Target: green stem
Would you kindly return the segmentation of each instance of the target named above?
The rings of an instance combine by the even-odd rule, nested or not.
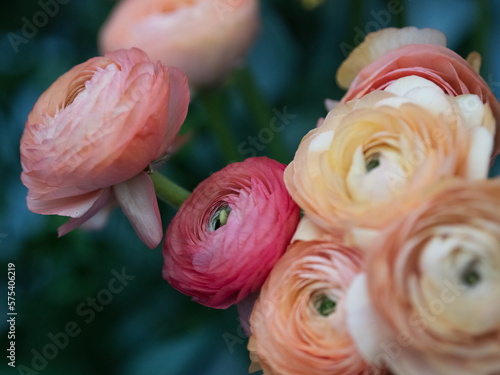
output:
[[[255,79],[249,69],[245,67],[236,72],[236,79],[240,87],[240,91],[251,116],[253,116],[256,126],[257,135],[259,135],[262,129],[271,129],[270,126],[275,115],[265,99],[264,98],[262,93],[255,83]],[[282,162],[288,162],[290,156],[282,138],[276,132],[271,144],[267,147],[266,152],[270,157]]]
[[[476,26],[472,36],[473,38],[474,50],[481,54],[484,62],[489,60],[484,56],[488,54],[487,53],[486,42],[488,34],[489,29],[491,24],[491,17],[492,11],[490,3],[485,0],[482,0],[477,2],[479,18],[476,22]]]
[[[363,28],[363,0],[352,0],[351,4],[350,2],[351,8],[351,14],[350,21],[351,25],[350,29],[351,31],[351,35],[349,39],[351,41],[355,41],[356,39],[356,27]]]
[[[181,206],[183,202],[187,199],[191,192],[178,185],[160,173],[155,171],[150,176],[153,182],[155,190],[157,197],[166,203],[177,209]]]
[[[242,158],[238,151],[238,144],[229,125],[227,110],[228,110],[226,93],[219,89],[220,90],[200,91],[199,96],[208,118],[210,129],[214,132],[217,137],[221,147],[222,153],[226,160],[226,162],[233,162],[240,161]]]

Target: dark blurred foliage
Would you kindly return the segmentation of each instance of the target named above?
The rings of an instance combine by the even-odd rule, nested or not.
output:
[[[57,229],[66,219],[36,215],[26,210],[26,190],[20,181],[19,142],[27,116],[38,97],[55,79],[73,66],[98,54],[96,44],[97,32],[115,2],[108,0],[69,0],[16,52],[9,40],[9,33],[21,34],[24,16],[30,20],[41,8],[37,0],[3,2],[0,14],[0,124],[0,158],[1,162],[0,217],[1,308],[0,330],[3,346],[0,373],[89,374],[245,374],[250,362],[234,306],[224,312],[200,306],[171,288],[161,277],[162,264],[161,247],[151,251],[141,243],[120,210],[115,210],[104,230],[97,232],[76,231],[57,239]],[[491,0],[401,1],[404,11],[384,19],[382,15],[395,0],[326,0],[313,10],[306,10],[299,0],[266,0],[262,4],[262,31],[244,67],[231,75],[222,87],[194,95],[183,132],[192,132],[192,140],[165,164],[163,173],[190,189],[231,160],[240,160],[253,154],[244,142],[259,135],[260,129],[266,128],[278,112],[290,114],[284,131],[270,135],[254,149],[258,155],[267,155],[288,164],[303,136],[325,112],[324,98],[340,99],[342,92],[335,84],[335,72],[344,57],[342,46],[354,46],[366,33],[380,27],[409,25],[438,28],[447,34],[450,47],[465,57],[473,49],[483,54],[482,75],[498,95],[500,84],[500,54],[497,41],[500,34],[500,3]],[[7,265],[14,262],[16,271],[16,370],[7,366]],[[109,297],[109,282],[123,271],[134,278],[104,306],[90,307],[88,298]],[[44,365],[36,353],[54,355],[51,337],[64,330],[71,321],[78,326],[78,335],[62,341],[56,355]],[[164,228],[175,213],[173,209],[161,204]],[[43,371],[22,372],[20,364],[33,369],[33,363]],[[223,136],[214,131],[214,124],[223,124]]]

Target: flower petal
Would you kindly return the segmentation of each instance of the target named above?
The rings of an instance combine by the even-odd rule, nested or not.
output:
[[[467,160],[467,177],[470,179],[483,179],[487,178],[489,166],[489,162],[493,149],[493,144],[494,142],[493,137],[489,131],[484,127],[478,127],[472,134],[472,140],[469,153]]]
[[[347,293],[346,301],[347,323],[350,334],[355,343],[358,350],[365,360],[376,365],[381,365],[375,361],[378,355],[381,350],[379,345],[385,337],[378,320],[377,315],[371,304],[368,293],[366,274],[363,273],[358,275],[352,282]]]
[[[315,222],[305,215],[300,221],[294,234],[290,242],[291,243],[298,241],[308,241],[321,240],[329,238],[335,238],[339,239],[342,238],[342,231],[334,232],[335,231],[329,232],[325,231],[322,227],[318,226]]]
[[[156,158],[160,157],[164,153],[165,153],[176,137],[186,117],[190,100],[188,83],[187,78],[181,69],[176,68],[168,68],[170,84],[170,91],[169,108],[167,129],[165,137]]]
[[[152,180],[144,171],[136,176],[122,183],[113,186],[114,193],[123,212],[127,216],[139,237],[148,247],[153,248],[157,246],[161,241],[163,234],[160,214]]]
[[[236,304],[238,313],[243,331],[247,336],[251,336],[250,318],[256,301],[260,293],[260,290],[250,294],[246,297]]]
[[[431,81],[427,79],[415,75],[411,75],[398,79],[385,88],[384,91],[390,92],[396,95],[400,96],[404,96],[411,90],[415,88],[426,87],[432,87],[442,92],[444,91],[437,85]]]
[[[474,51],[472,52],[470,52],[466,59],[466,60],[473,68],[479,75],[480,71],[480,70],[482,59],[481,55],[478,52]]]
[[[427,29],[418,29],[415,27],[407,27],[402,29],[390,28],[386,28],[373,33],[368,34],[365,40],[357,47],[356,47],[338,69],[336,77],[338,85],[347,90],[360,71],[366,66],[391,50],[410,44],[436,44],[446,47],[446,36],[438,30],[426,28]]]
[[[89,211],[102,194],[102,190],[96,190],[85,194],[57,199],[45,200],[41,200],[32,198],[31,190],[28,194],[27,205],[29,210],[35,213],[47,215],[56,214],[62,216],[69,216],[75,218],[83,216],[88,211]]]
[[[78,217],[74,217],[70,219],[67,223],[63,225],[58,228],[58,238],[66,234],[80,226],[89,220],[95,215],[99,213],[99,211],[105,207],[109,200],[111,195],[111,188],[101,190],[98,198],[90,208],[82,216]]]

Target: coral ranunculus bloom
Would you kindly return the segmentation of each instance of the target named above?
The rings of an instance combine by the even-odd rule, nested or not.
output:
[[[104,52],[120,48],[140,47],[154,60],[161,60],[165,65],[179,67],[186,73],[190,85],[197,87],[207,86],[218,83],[234,68],[241,63],[256,37],[260,22],[259,15],[259,0],[249,0],[229,1],[223,0],[123,0],[116,7],[100,32],[100,49]]]
[[[420,205],[385,228],[371,245],[372,249],[367,259],[367,273],[358,276],[348,293],[347,310],[350,331],[364,357],[376,366],[385,362],[396,374],[415,375],[427,374],[446,375],[492,375],[500,372],[500,179],[475,181],[449,181],[435,186],[424,194],[420,194]]]
[[[248,347],[252,361],[251,371],[262,368],[265,375],[355,375],[384,373],[376,369],[372,369],[362,358],[348,332],[344,297],[351,283],[363,268],[363,259],[360,250],[342,245],[334,236],[330,239],[322,235],[316,240],[311,239],[314,233],[319,234],[321,230],[311,230],[311,221],[301,226],[300,231],[306,231],[295,238],[311,238],[307,242],[298,239],[290,245],[286,253],[277,263],[263,286],[253,310],[250,322],[252,334]]]
[[[498,125],[500,121],[500,104],[488,85],[479,74],[481,59],[480,55],[473,51],[466,60],[446,47],[446,37],[440,31],[432,29],[418,29],[414,27],[407,27],[402,29],[388,28],[369,34],[363,43],[354,49],[338,70],[337,79],[339,86],[348,90],[342,101],[357,99],[375,90],[382,90],[399,78],[410,76],[418,76],[429,80],[438,86],[446,93],[453,96],[468,94],[475,94],[485,103],[490,105]],[[493,157],[500,153],[500,132],[496,132],[495,145]]]
[[[300,210],[291,198],[283,183],[283,173],[285,166],[278,162],[264,157],[248,158],[243,162],[230,164],[201,182],[180,208],[167,229],[163,250],[164,260],[163,277],[176,289],[187,295],[192,296],[193,300],[209,307],[224,308],[239,302],[249,294],[259,289],[272,268],[285,251],[298,223]]]
[[[383,91],[375,91],[357,100],[339,104],[329,113],[321,126],[310,131],[301,142],[293,160],[285,171],[285,181],[291,195],[309,217],[325,229],[336,228],[361,228],[380,229],[390,220],[406,210],[405,205],[419,202],[413,199],[420,189],[442,179],[456,176],[467,179],[486,179],[493,143],[494,120],[490,108],[475,95],[449,96],[433,83],[420,77],[411,76],[397,80]]]
[[[158,245],[162,237],[161,221],[152,181],[144,171],[150,163],[164,154],[176,136],[185,118],[189,101],[189,91],[185,75],[178,69],[152,63],[143,51],[136,49],[114,51],[102,57],[96,57],[74,67],[55,81],[39,98],[28,117],[20,145],[22,171],[21,178],[28,190],[27,205],[32,212],[43,214],[53,214],[72,217],[70,221],[58,230],[61,236],[84,223],[112,202],[116,200],[133,225],[140,238],[150,247]]]

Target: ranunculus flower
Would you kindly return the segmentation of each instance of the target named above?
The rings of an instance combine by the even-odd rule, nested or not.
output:
[[[413,375],[429,374],[442,375],[492,375],[500,372],[500,179],[476,181],[453,181],[433,187],[432,191],[420,196],[421,204],[384,229],[373,243],[367,262],[367,273],[357,277],[348,293],[346,306],[350,331],[364,357],[374,365],[387,364],[396,374]]]
[[[161,60],[165,65],[180,67],[186,74],[190,84],[197,87],[211,85],[220,81],[232,69],[241,63],[256,37],[259,26],[259,0],[239,0],[235,1],[219,0],[124,0],[118,4],[101,30],[99,39],[101,52],[122,48],[138,47],[146,51],[152,60]]]
[[[164,154],[176,136],[186,115],[189,101],[189,92],[185,75],[180,70],[152,63],[143,51],[136,49],[114,51],[102,57],[96,57],[74,67],[55,81],[39,98],[28,117],[20,146],[22,170],[21,179],[28,189],[27,204],[31,211],[42,214],[56,214],[73,218],[59,229],[60,236],[84,223],[116,199],[141,239],[150,247],[158,245],[162,237],[161,221],[152,181],[144,171],[150,163]]]
[[[226,308],[240,301],[251,293],[259,289],[272,268],[285,251],[298,223],[300,210],[288,193],[283,182],[283,173],[285,165],[264,157],[248,158],[243,162],[230,164],[201,182],[181,207],[167,229],[163,250],[164,260],[163,277],[176,289],[187,295],[192,296],[194,301],[207,306],[217,308]]]
[[[446,47],[446,36],[439,31],[432,29],[418,29],[414,27],[407,27],[402,29],[390,28],[384,29],[368,34],[364,42],[354,49],[338,70],[337,79],[339,86],[349,90],[343,98],[343,102],[359,98],[370,92],[383,89],[399,78],[410,76],[419,76],[433,82],[449,95],[475,94],[485,103],[489,103],[497,122],[500,122],[500,104],[491,90],[479,74],[481,59],[480,55],[474,52],[469,55],[467,61],[451,50]],[[500,153],[500,132],[497,132],[493,157]]]
[[[314,233],[321,234],[321,229],[312,229],[312,222],[303,219],[294,241],[284,255],[276,264],[262,288],[250,319],[252,335],[248,347],[252,361],[251,371],[261,367],[266,375],[318,375],[373,374],[381,372],[371,370],[359,353],[347,329],[345,305],[345,295],[352,281],[363,268],[362,252],[354,248],[347,247],[334,238],[327,239],[322,233],[317,240],[313,238]],[[311,240],[304,241],[300,238],[307,238]]]
[[[419,77],[412,76],[397,80],[383,91],[375,91],[358,100],[342,103],[329,112],[323,124],[306,135],[299,146],[294,159],[285,171],[285,182],[293,198],[310,218],[327,230],[331,228],[381,228],[391,219],[407,209],[406,204],[417,203],[413,198],[420,189],[441,179],[453,176],[469,179],[486,178],[493,142],[494,120],[488,105],[484,105],[476,95],[448,96],[432,82]]]

